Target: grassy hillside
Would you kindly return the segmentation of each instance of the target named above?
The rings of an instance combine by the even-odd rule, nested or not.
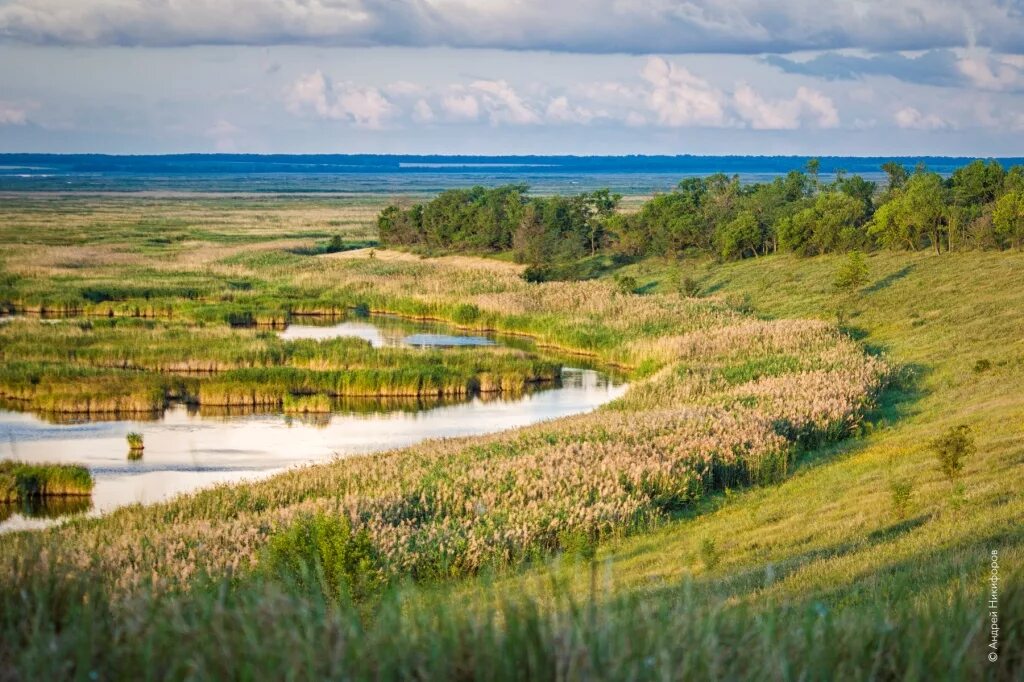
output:
[[[633,388],[622,401],[597,413],[479,439],[460,439],[290,473],[256,484],[221,488],[152,507],[127,509],[46,533],[2,538],[0,656],[16,678],[68,677],[96,671],[100,677],[189,677],[516,678],[1013,679],[1021,674],[1024,625],[1024,495],[1024,258],[1020,254],[872,255],[869,281],[859,292],[837,294],[832,283],[842,258],[764,257],[731,264],[642,262],[614,274],[634,277],[643,296],[624,292],[614,282],[524,284],[505,263],[394,258],[282,256],[261,244],[259,257],[244,249],[192,270],[192,256],[177,259],[165,272],[170,282],[200,270],[214,285],[226,276],[254,282],[249,305],[278,304],[291,284],[322,297],[367,301],[370,306],[535,334],[540,340],[635,368]],[[978,447],[954,482],[940,473],[930,440],[965,423]],[[774,318],[817,318],[836,324],[898,370],[879,402],[865,404],[881,367],[824,324]],[[993,549],[1001,568],[999,659],[989,664],[987,595]],[[414,567],[382,594],[374,582],[390,577],[368,569],[382,556]],[[68,276],[85,285],[110,273],[107,252]],[[679,295],[687,276],[697,282],[701,300]],[[27,277],[21,253],[9,252],[7,267]],[[302,568],[307,547],[319,547],[321,565]]]

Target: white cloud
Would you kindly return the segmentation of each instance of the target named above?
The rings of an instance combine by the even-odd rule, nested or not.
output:
[[[733,95],[733,101],[737,112],[753,129],[797,129],[806,121],[819,128],[833,128],[839,126],[839,116],[834,104],[830,98],[817,91],[802,86],[798,88],[794,97],[790,99],[767,100],[745,83],[738,86]]]
[[[451,94],[445,96],[442,100],[441,106],[451,119],[465,121],[473,121],[477,120],[480,114],[480,107],[476,97],[470,94]]]
[[[504,80],[479,80],[471,83],[470,88],[477,92],[492,125],[507,123],[521,125],[540,123],[540,117],[530,106],[526,104],[515,90]]]
[[[894,120],[900,128],[924,130],[935,130],[949,127],[949,123],[942,118],[935,114],[923,114],[917,109],[911,106],[900,108],[894,115]]]
[[[725,97],[722,92],[684,68],[671,63],[660,57],[650,57],[640,75],[649,86],[647,97],[648,105],[662,125],[673,127],[692,126],[725,126],[728,122],[725,110]]]
[[[28,119],[28,110],[24,107],[0,101],[0,125],[23,125],[27,123]]]
[[[435,120],[435,115],[433,110],[426,100],[420,99],[414,104],[412,116],[413,120],[418,123],[429,123]]]
[[[975,51],[971,51],[957,62],[957,67],[960,72],[974,87],[985,90],[1006,91],[1024,89],[1024,68],[1012,57],[995,57]]]
[[[393,104],[376,88],[344,83],[334,86],[319,69],[300,78],[291,87],[285,98],[286,106],[290,112],[300,115],[312,114],[319,118],[334,120],[346,120],[358,127],[377,129],[383,127],[383,123],[397,111]]]
[[[595,116],[594,112],[587,108],[570,104],[568,99],[565,95],[554,98],[550,101],[546,109],[545,116],[547,120],[558,123],[567,123],[586,124],[590,122]]]

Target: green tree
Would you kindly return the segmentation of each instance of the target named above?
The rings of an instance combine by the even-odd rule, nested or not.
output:
[[[864,240],[864,233],[861,227],[866,211],[863,201],[841,192],[829,191],[818,194],[813,205],[780,222],[778,228],[780,244],[783,248],[802,255],[815,255],[854,248]]]
[[[720,250],[722,258],[742,258],[749,254],[756,257],[762,242],[762,233],[760,225],[755,215],[750,210],[743,210],[735,218],[722,227],[719,232]]]
[[[996,202],[992,216],[993,226],[995,234],[1001,245],[1010,245],[1016,248],[1020,248],[1024,239],[1024,190],[1007,192]]]
[[[902,189],[897,192],[877,210],[869,232],[883,245],[893,248],[905,248],[917,250],[927,245],[933,246],[938,254],[941,250],[942,240],[946,233],[948,211],[945,187],[939,174],[923,171],[914,173]]]

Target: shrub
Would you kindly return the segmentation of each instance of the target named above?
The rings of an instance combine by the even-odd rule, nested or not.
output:
[[[551,275],[550,271],[546,267],[539,265],[530,265],[524,269],[521,275],[521,278],[528,283],[538,283],[548,281]]]
[[[716,541],[713,537],[704,537],[701,542],[700,552],[702,561],[709,571],[719,564],[721,558],[717,548]]]
[[[620,292],[625,293],[634,293],[638,287],[638,284],[635,278],[629,275],[623,275],[616,278],[616,283]]]
[[[941,436],[931,441],[931,447],[936,454],[940,469],[952,483],[963,468],[965,460],[976,452],[976,445],[969,426],[963,424],[956,427],[952,427]]]
[[[360,302],[355,305],[353,310],[355,315],[358,317],[368,317],[371,311],[369,305],[365,302]]]
[[[693,278],[687,275],[680,283],[680,293],[687,297],[692,298],[699,297],[701,290],[700,284]]]
[[[869,268],[866,258],[862,252],[856,251],[850,253],[837,270],[834,281],[835,289],[851,291],[860,288],[867,283],[869,275]]]
[[[908,512],[913,489],[913,485],[911,480],[906,478],[892,480],[889,485],[894,515],[898,518],[902,519],[906,516]]]
[[[272,536],[265,552],[262,566],[269,576],[306,591],[320,589],[330,600],[349,599],[356,602],[364,601],[379,592],[383,585],[383,579],[370,538],[365,531],[354,532],[347,517],[319,513],[300,515],[291,525]]]
[[[983,373],[987,371],[991,368],[991,362],[987,359],[982,358],[977,360],[973,368],[975,373]]]

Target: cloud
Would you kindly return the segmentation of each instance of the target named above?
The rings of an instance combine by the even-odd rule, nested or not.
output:
[[[767,100],[746,84],[739,84],[733,95],[733,102],[739,116],[749,124],[751,128],[761,130],[798,129],[804,121],[820,128],[833,128],[839,126],[839,116],[833,101],[828,97],[818,91],[802,86],[798,88],[794,97],[790,99]]]
[[[342,83],[335,87],[319,69],[296,80],[287,93],[285,99],[287,109],[295,115],[313,115],[318,118],[333,120],[346,120],[358,127],[376,129],[383,127],[384,121],[394,114],[396,110],[394,106],[377,88],[360,86],[349,83]]]
[[[446,96],[442,99],[441,106],[451,119],[465,121],[473,121],[477,120],[480,114],[480,105],[476,98],[470,94],[451,94]]]
[[[13,104],[0,101],[0,125],[25,125],[28,121],[28,112],[27,108]]]
[[[418,123],[429,123],[434,121],[435,115],[432,108],[425,99],[420,99],[414,104],[412,115],[413,120]]]
[[[966,55],[958,61],[957,66],[958,70],[972,86],[983,90],[996,91],[1024,91],[1024,63],[1013,57],[1006,58],[993,56],[981,53],[973,52]]]
[[[904,81],[943,86],[958,85],[962,79],[956,68],[957,57],[952,50],[931,50],[916,56],[893,53],[864,56],[827,52],[818,55],[808,60],[801,61],[775,55],[765,56],[764,61],[788,73],[813,76],[830,80],[850,80],[870,76],[890,76]]]
[[[924,114],[917,109],[911,106],[900,108],[894,115],[894,120],[900,128],[923,130],[937,130],[949,127],[949,123],[945,120],[934,113]]]
[[[818,0],[657,0],[630,2],[619,0],[407,0],[113,0],[9,0],[0,7],[0,38],[34,44],[175,46],[204,44],[368,46],[375,45],[476,47],[594,53],[782,53],[795,51],[859,48],[875,51],[922,50],[970,45],[1024,54],[1024,15],[1018,0],[901,0],[823,3]]]
[[[671,127],[694,126],[725,126],[728,122],[725,111],[725,97],[722,92],[684,68],[671,63],[660,57],[653,57],[648,60],[641,73],[641,77],[650,87],[647,97],[648,104],[660,124]]]
[[[569,99],[563,95],[555,98],[550,101],[546,109],[545,116],[547,120],[557,123],[565,123],[586,124],[593,120],[595,116],[594,112],[587,108],[570,104]]]
[[[525,103],[517,92],[504,80],[478,80],[471,83],[470,88],[476,91],[488,114],[488,118],[493,125],[508,123],[519,125],[533,124],[540,123],[540,117],[530,106]]]
[[[864,56],[827,52],[803,61],[775,55],[765,56],[764,61],[788,73],[817,77],[829,80],[850,80],[873,76],[891,77],[906,82],[945,87],[969,87],[994,91],[1024,90],[1024,59],[1016,55],[998,55],[986,50],[973,49],[965,50],[942,49],[928,51],[916,56],[893,53]]]

